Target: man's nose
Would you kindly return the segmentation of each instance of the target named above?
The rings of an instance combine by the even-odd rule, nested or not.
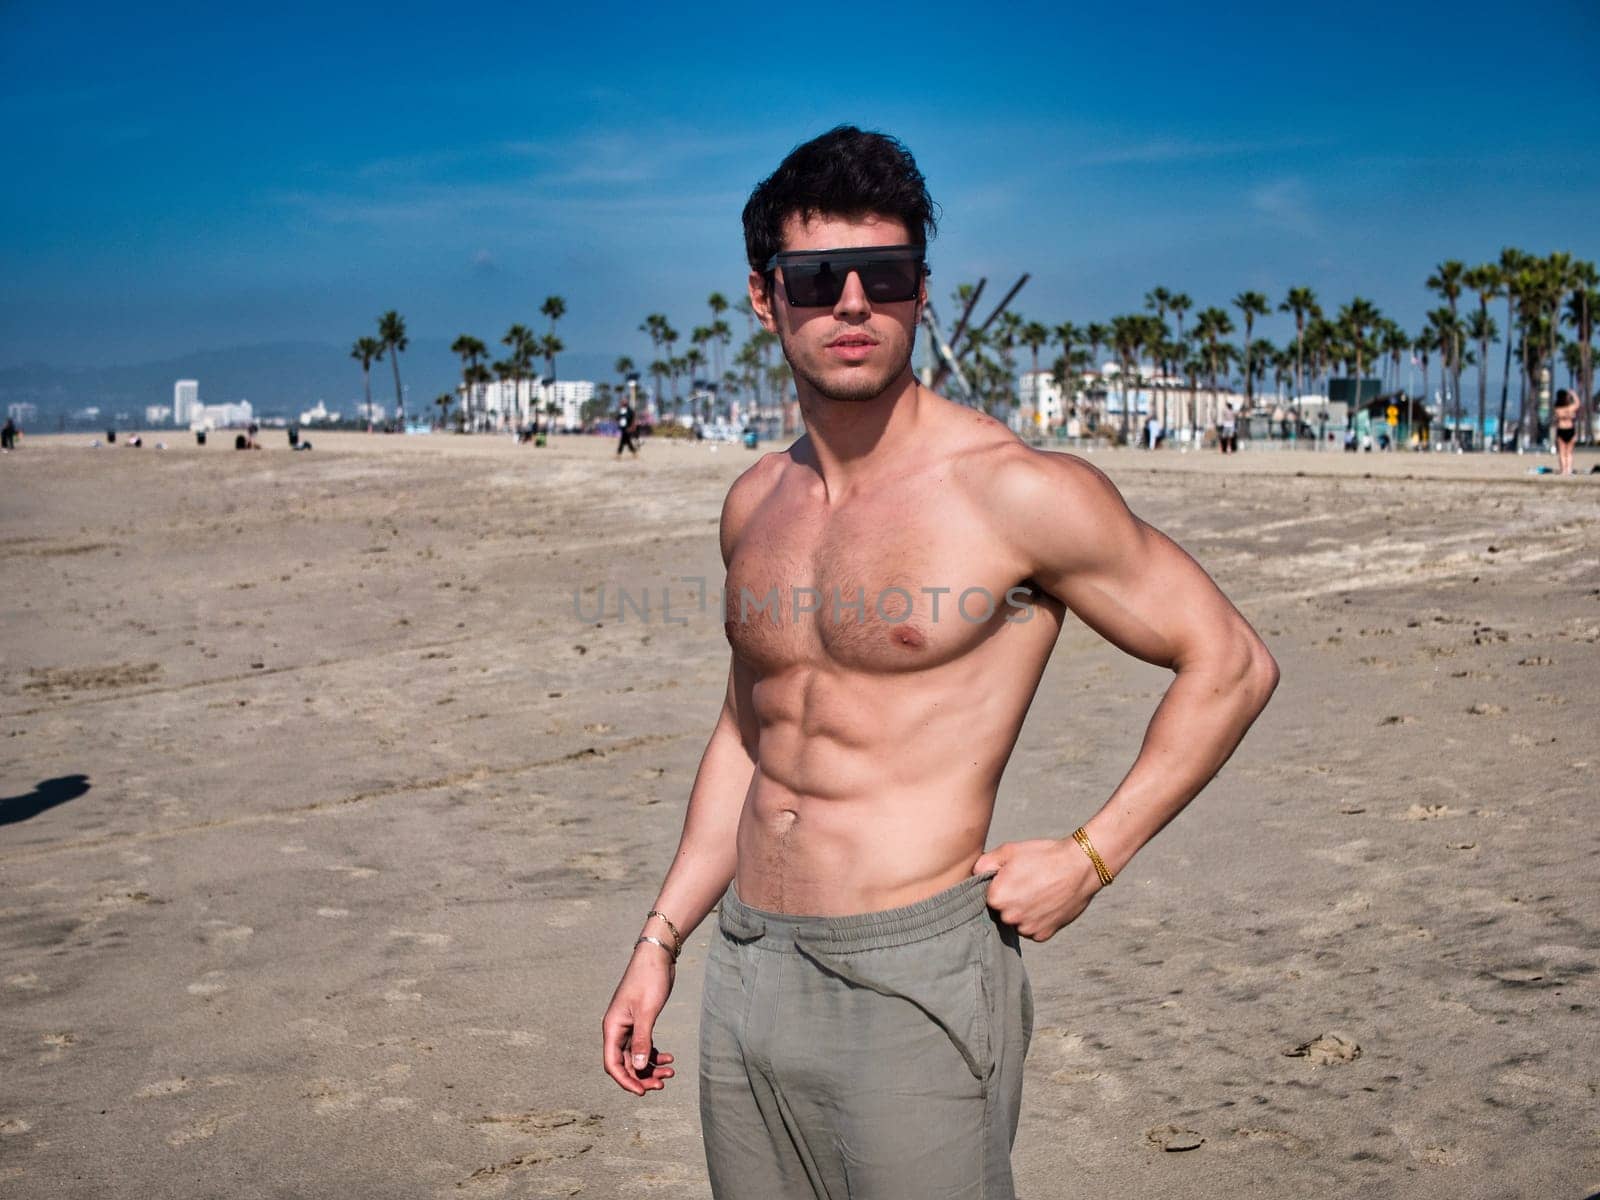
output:
[[[834,316],[841,318],[854,315],[871,315],[871,305],[867,297],[858,272],[852,269],[847,274],[840,296],[833,309]]]

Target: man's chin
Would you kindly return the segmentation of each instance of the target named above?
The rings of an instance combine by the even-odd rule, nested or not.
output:
[[[899,373],[866,372],[857,370],[805,378],[811,389],[824,399],[845,403],[858,403],[870,401],[884,394],[890,387]]]

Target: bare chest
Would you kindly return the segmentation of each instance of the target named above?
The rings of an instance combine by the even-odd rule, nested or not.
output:
[[[755,668],[767,674],[802,665],[835,665],[877,673],[922,669],[955,659],[995,631],[996,624],[1026,616],[1026,602],[1014,569],[983,519],[955,494],[927,486],[906,488],[832,511],[822,504],[798,496],[773,496],[749,521],[730,561],[724,596],[726,634],[734,650]]]

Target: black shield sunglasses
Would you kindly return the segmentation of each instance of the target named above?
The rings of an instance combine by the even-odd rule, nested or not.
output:
[[[857,273],[866,297],[871,303],[892,303],[909,301],[918,297],[921,280],[932,272],[925,264],[925,248],[913,245],[891,245],[804,251],[781,252],[772,256],[766,264],[767,272],[782,266],[787,301],[793,307],[831,307],[839,301],[849,273]]]

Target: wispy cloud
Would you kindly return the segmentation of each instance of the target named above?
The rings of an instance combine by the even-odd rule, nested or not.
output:
[[[1248,192],[1248,202],[1252,210],[1270,223],[1284,230],[1305,235],[1313,235],[1320,232],[1321,224],[1313,208],[1310,189],[1302,178],[1286,177],[1257,186]]]

